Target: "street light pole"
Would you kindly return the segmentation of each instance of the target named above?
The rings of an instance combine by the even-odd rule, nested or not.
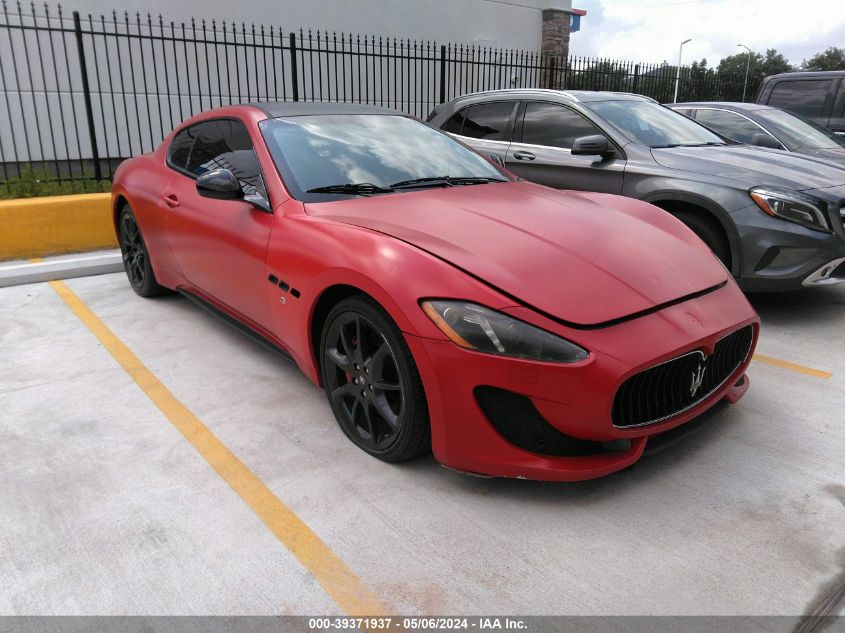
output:
[[[748,80],[750,67],[751,55],[751,49],[747,46],[743,44],[739,44],[736,46],[745,48],[747,51],[747,60],[745,78],[743,88],[742,101],[745,102]]]
[[[675,87],[674,97],[673,101],[677,103],[679,91],[680,73],[681,66],[682,52],[683,46],[687,43],[691,41],[691,38],[680,43],[678,59]]]

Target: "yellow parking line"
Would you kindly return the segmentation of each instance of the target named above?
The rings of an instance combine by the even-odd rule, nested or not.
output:
[[[352,616],[373,615],[385,615],[387,611],[376,594],[289,508],[184,405],[180,402],[134,354],[87,306],[63,281],[52,281],[48,283],[173,425],[178,429],[200,454],[249,506],[279,540],[320,583],[326,592],[345,613]]]
[[[752,360],[761,362],[770,365],[802,373],[822,379],[829,379],[833,374],[829,372],[808,367],[798,364],[776,358],[755,353]]]

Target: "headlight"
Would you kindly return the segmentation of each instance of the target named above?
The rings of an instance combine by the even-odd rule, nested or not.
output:
[[[422,302],[422,307],[426,314],[447,337],[459,346],[484,353],[550,362],[573,363],[586,359],[590,353],[580,347],[562,338],[497,311],[475,304],[458,301],[431,300]]]
[[[768,215],[796,223],[817,231],[831,232],[825,213],[826,207],[824,203],[811,196],[792,191],[784,191],[763,187],[755,187],[748,192],[756,204]]]

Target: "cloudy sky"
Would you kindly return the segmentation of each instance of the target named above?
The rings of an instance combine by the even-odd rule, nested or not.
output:
[[[573,7],[587,10],[588,14],[582,21],[582,30],[571,37],[570,54],[652,62],[676,61],[679,43],[688,38],[694,40],[684,46],[683,62],[705,58],[714,66],[721,58],[745,50],[736,47],[737,43],[747,44],[754,51],[764,52],[766,48],[775,48],[795,64],[830,46],[845,47],[845,3],[841,0],[676,0],[573,0]]]

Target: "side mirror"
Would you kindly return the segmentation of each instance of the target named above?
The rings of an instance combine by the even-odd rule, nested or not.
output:
[[[751,139],[751,145],[775,149],[782,149],[782,146],[780,142],[772,136],[766,133],[759,132],[754,134]]]
[[[505,163],[503,158],[499,155],[495,153],[484,153],[483,155],[487,158],[492,162],[501,167],[505,167]]]
[[[591,135],[578,138],[574,140],[571,150],[571,155],[579,155],[592,156],[596,155],[604,157],[609,156],[612,152],[610,146],[606,137],[602,135]]]
[[[198,194],[204,197],[221,200],[240,200],[244,198],[244,194],[241,186],[238,180],[230,170],[226,169],[215,169],[199,176],[196,181],[196,187]]]

